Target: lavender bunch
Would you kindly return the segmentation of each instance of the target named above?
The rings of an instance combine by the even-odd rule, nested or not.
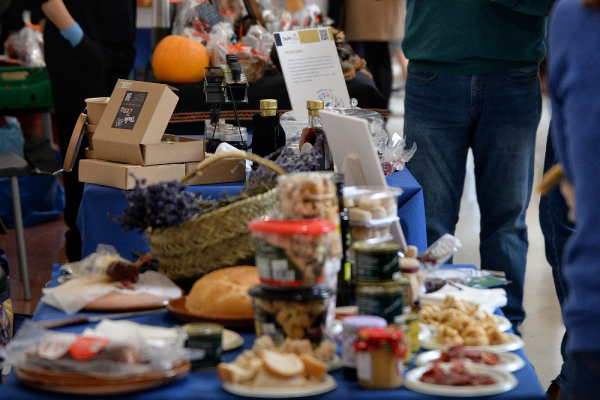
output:
[[[179,225],[184,221],[204,213],[204,209],[198,206],[195,202],[202,197],[200,193],[196,194],[187,191],[187,185],[174,181],[163,182],[142,188],[146,181],[136,179],[136,186],[125,194],[128,203],[124,213],[117,217],[110,217],[119,223],[125,232],[137,230],[141,233],[148,228],[166,228]]]

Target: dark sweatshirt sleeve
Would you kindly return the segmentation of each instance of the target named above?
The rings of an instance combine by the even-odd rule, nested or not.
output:
[[[548,14],[550,10],[553,0],[491,0],[494,2],[502,5],[514,11],[519,12],[525,14],[537,16],[543,16]]]

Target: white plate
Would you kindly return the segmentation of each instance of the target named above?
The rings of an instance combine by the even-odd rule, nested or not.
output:
[[[432,335],[432,331],[424,324],[420,324],[420,329],[419,333],[418,338],[420,342],[424,340]]]
[[[334,371],[342,367],[342,360],[340,356],[336,354],[334,354],[333,358],[329,361],[325,363],[328,365],[328,372]]]
[[[467,349],[478,350],[489,350],[499,352],[505,352],[512,351],[520,349],[525,345],[522,339],[516,335],[511,333],[506,333],[509,337],[508,342],[504,344],[498,345],[476,346],[466,346]],[[421,342],[421,347],[428,350],[435,350],[440,349],[444,346],[436,342],[437,334],[434,333],[429,337],[422,341]]]
[[[486,375],[495,379],[496,383],[491,385],[473,386],[448,386],[425,383],[419,380],[424,373],[431,368],[431,364],[415,368],[406,373],[404,381],[404,386],[416,392],[442,396],[469,397],[490,395],[502,393],[509,391],[517,386],[518,381],[511,373],[486,366],[471,363],[464,365],[469,371]]]
[[[226,329],[224,329],[222,333],[222,345],[223,351],[229,351],[238,348],[244,344],[244,340],[242,336],[236,332]]]
[[[512,327],[512,323],[506,318],[502,316],[496,315],[492,315],[492,319],[498,324],[498,327],[500,331],[505,332],[511,329]],[[437,325],[434,325],[421,323],[421,325],[427,327],[430,331],[435,332],[437,329]]]
[[[266,388],[264,387],[258,388],[246,385],[228,383],[226,382],[223,383],[223,389],[231,393],[241,396],[259,398],[292,398],[297,397],[312,396],[325,393],[334,390],[337,386],[335,379],[329,375],[325,375],[322,383],[305,387],[300,387]]]
[[[499,355],[500,364],[496,365],[479,364],[481,365],[485,365],[495,369],[503,370],[509,372],[517,371],[524,367],[525,363],[523,359],[516,354],[508,352],[493,352]],[[419,354],[415,360],[415,366],[422,366],[440,358],[441,354],[441,350],[432,350],[430,351]],[[472,361],[465,359],[465,363],[472,363]]]

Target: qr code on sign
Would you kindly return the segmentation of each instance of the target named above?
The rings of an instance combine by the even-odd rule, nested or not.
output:
[[[322,29],[324,30],[319,30],[319,34],[321,42],[322,41],[326,41],[330,40],[330,38],[329,33],[327,29]]]

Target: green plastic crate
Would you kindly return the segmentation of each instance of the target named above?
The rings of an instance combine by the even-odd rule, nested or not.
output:
[[[0,111],[11,110],[22,110],[44,108],[48,108],[53,106],[52,94],[50,81],[46,67],[6,67],[0,69]]]

